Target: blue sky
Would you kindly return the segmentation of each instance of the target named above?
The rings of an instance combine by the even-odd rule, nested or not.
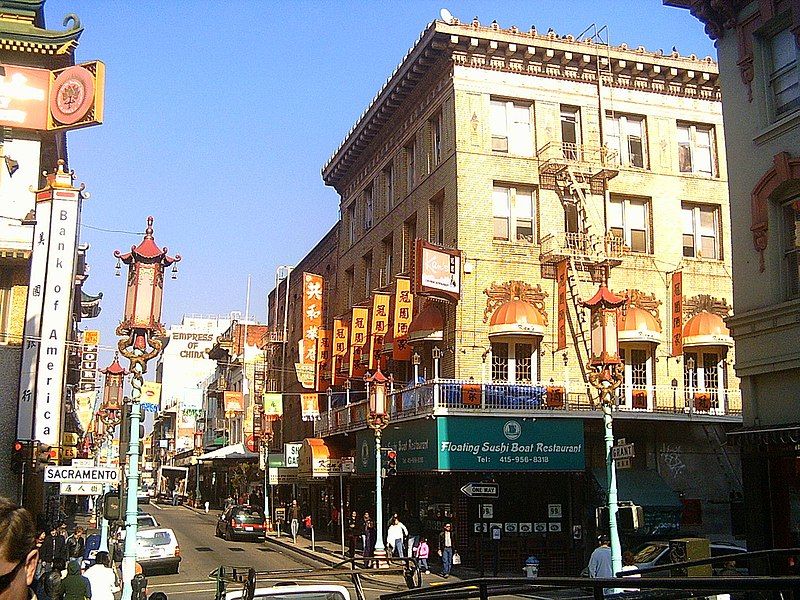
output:
[[[247,275],[252,275],[251,314],[264,320],[266,295],[273,286],[277,264],[295,264],[334,223],[338,213],[338,194],[323,184],[319,171],[428,23],[437,17],[442,6],[464,22],[476,16],[486,25],[496,18],[503,29],[513,25],[576,35],[594,23],[609,28],[611,43],[670,51],[674,44],[682,54],[717,55],[701,24],[686,11],[661,6],[661,0],[457,1],[261,1],[48,0],[44,8],[48,27],[59,30],[65,14],[77,13],[85,30],[77,52],[78,62],[98,59],[107,63],[104,125],[68,133],[69,163],[92,196],[84,205],[81,240],[90,244],[88,292],[104,291],[102,316],[83,325],[102,330],[102,346],[114,346],[113,332],[122,312],[124,278],[114,278],[113,249],[128,250],[142,236],[94,230],[143,231],[147,215],[154,215],[156,242],[183,256],[177,281],[167,280],[163,320],[168,325],[179,322],[183,314],[220,314],[245,310]]]

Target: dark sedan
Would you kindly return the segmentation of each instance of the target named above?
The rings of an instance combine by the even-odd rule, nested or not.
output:
[[[221,514],[216,526],[216,535],[226,540],[232,540],[249,539],[259,541],[264,541],[266,530],[266,525],[264,513],[260,508],[247,505],[239,505],[230,507]]]

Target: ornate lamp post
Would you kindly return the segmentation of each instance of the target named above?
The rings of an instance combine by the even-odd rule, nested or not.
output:
[[[122,421],[123,401],[123,385],[124,377],[129,372],[118,363],[118,355],[115,354],[113,363],[101,371],[105,376],[103,399],[99,415],[106,428],[105,440],[106,450],[106,466],[111,466],[112,443],[116,426]],[[108,552],[108,519],[102,518],[100,550]],[[104,492],[109,492],[108,485],[104,486]]]
[[[614,441],[612,415],[613,393],[623,382],[623,365],[618,353],[617,310],[626,301],[612,293],[607,287],[607,270],[604,280],[596,294],[583,304],[590,309],[591,353],[588,378],[591,384],[598,392],[603,416],[608,488],[609,530],[612,558],[612,569],[615,574],[622,570],[622,560],[617,521],[618,506],[617,499],[616,468],[612,455]]]
[[[126,529],[123,565],[123,587],[122,600],[132,600],[132,581],[135,569],[137,542],[137,501],[139,482],[139,434],[142,387],[147,362],[159,354],[163,346],[164,327],[160,322],[165,268],[181,260],[180,254],[173,257],[167,256],[167,248],[159,249],[153,238],[153,217],[148,217],[144,238],[141,243],[125,255],[116,250],[113,255],[120,261],[128,265],[127,286],[125,300],[124,317],[116,331],[121,338],[118,343],[119,352],[129,360],[132,379],[129,456],[128,461],[128,491],[125,524]],[[177,270],[173,265],[173,277]]]
[[[375,558],[386,557],[383,535],[382,480],[381,475],[381,431],[386,428],[390,420],[386,405],[386,388],[391,379],[384,376],[379,367],[373,376],[367,374],[364,379],[368,386],[369,402],[369,413],[367,419],[369,426],[374,430],[376,443],[375,449],[376,471],[376,533]]]
[[[261,441],[264,454],[264,469],[265,473],[264,480],[264,513],[267,527],[271,527],[272,520],[270,513],[270,501],[271,487],[269,483],[269,473],[270,469],[269,460],[271,444],[274,437],[273,424],[273,419],[262,412],[262,424]]]

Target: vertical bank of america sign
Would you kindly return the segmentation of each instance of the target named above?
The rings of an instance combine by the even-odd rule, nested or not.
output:
[[[52,446],[58,446],[61,426],[62,402],[70,317],[73,297],[75,257],[81,202],[88,195],[72,185],[73,173],[65,172],[63,161],[59,161],[58,171],[48,176],[47,186],[36,192],[36,224],[34,232],[31,272],[24,335],[17,430],[17,437],[21,439],[34,439]]]

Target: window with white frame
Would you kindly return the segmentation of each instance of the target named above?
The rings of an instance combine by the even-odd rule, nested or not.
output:
[[[580,108],[575,106],[561,105],[560,110],[561,136],[563,153],[564,157],[569,160],[580,160],[582,157],[582,138],[580,112]]]
[[[347,208],[348,226],[348,240],[350,245],[354,244],[356,240],[356,206],[354,202]]]
[[[649,200],[645,199],[612,197],[609,205],[608,216],[609,232],[619,239],[633,252],[642,253],[650,253]]]
[[[646,393],[647,408],[653,408],[653,375],[654,371],[653,350],[652,346],[648,344],[641,344],[636,346],[627,345],[620,348],[620,358],[624,361],[625,368],[623,372],[624,376],[624,386],[621,404],[629,408],[646,408],[634,402],[634,394]]]
[[[714,132],[714,126],[702,124],[679,123],[677,127],[679,168],[680,172],[702,174],[709,176],[716,176],[716,162]]]
[[[537,356],[538,348],[530,343],[500,342],[493,342],[491,346],[492,350],[492,360],[491,373],[492,381],[514,383],[531,383],[538,380],[538,363]]]
[[[533,156],[534,152],[533,145],[533,133],[531,125],[531,104],[502,100],[491,100],[491,107],[490,122],[492,138],[492,151],[522,156]]]
[[[782,208],[783,212],[783,242],[786,285],[786,295],[790,299],[800,296],[800,261],[798,255],[800,251],[800,198],[796,198],[783,204]]]
[[[787,27],[771,37],[768,42],[769,82],[772,98],[773,111],[776,117],[781,116],[800,107],[800,68],[798,64],[798,49],[795,36]]]
[[[535,242],[535,192],[530,188],[511,186],[494,186],[492,195],[493,209],[493,239],[497,240]]]
[[[721,258],[719,230],[719,206],[696,204],[682,203],[683,257],[690,257],[716,259]]]
[[[605,130],[606,146],[610,149],[616,151],[618,163],[624,166],[629,166],[643,168],[649,168],[647,156],[645,120],[644,116],[626,115],[619,115],[610,113],[606,115]]]
[[[365,188],[363,192],[363,226],[365,232],[373,227],[373,207],[374,209],[373,200],[373,187],[371,184]]]
[[[684,385],[687,400],[691,403],[696,393],[706,393],[710,395],[712,408],[719,408],[719,399],[724,396],[724,387],[726,378],[724,357],[717,351],[710,349],[684,353]]]
[[[390,162],[383,170],[383,182],[384,192],[386,211],[387,213],[393,208],[395,199],[394,178],[394,165]]]

